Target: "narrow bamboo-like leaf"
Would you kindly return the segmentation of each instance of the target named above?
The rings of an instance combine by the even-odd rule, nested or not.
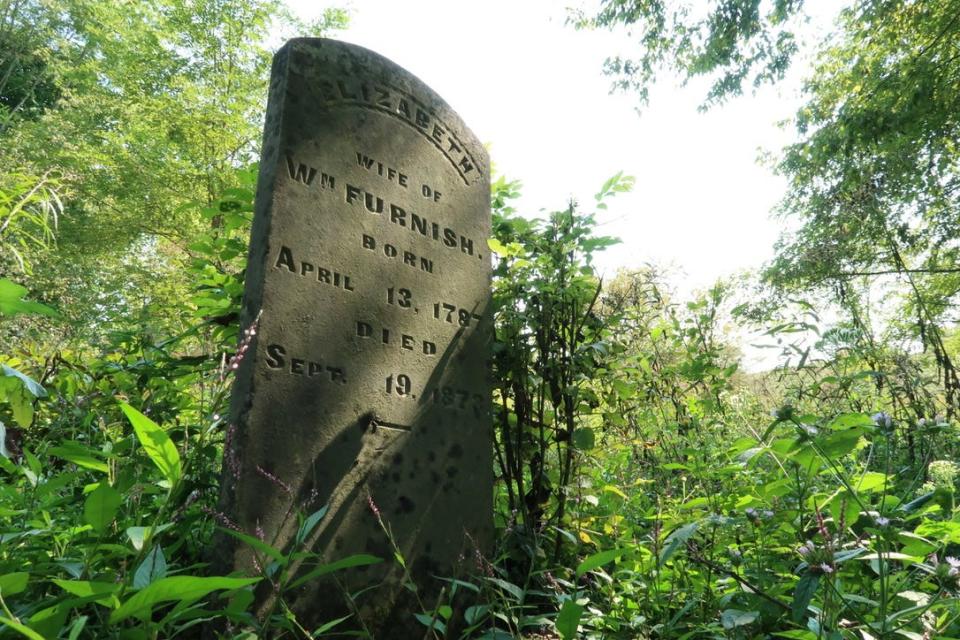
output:
[[[310,534],[314,528],[322,519],[326,514],[328,510],[328,506],[324,506],[306,518],[298,531],[297,537],[296,537],[298,544],[304,542]]]
[[[163,429],[149,418],[126,403],[120,402],[121,408],[133,427],[139,441],[148,455],[171,485],[177,482],[181,474],[181,460],[176,447]]]
[[[313,569],[290,584],[288,588],[292,589],[324,575],[348,568],[376,564],[382,562],[382,559],[368,554],[355,554],[331,563],[324,564]]]
[[[74,464],[80,467],[98,471],[104,473],[108,473],[109,469],[107,463],[96,457],[96,454],[84,446],[74,442],[64,442],[62,445],[49,448],[48,453],[56,456]]]
[[[175,576],[160,579],[134,595],[111,614],[110,622],[114,624],[131,617],[146,619],[150,614],[154,605],[166,602],[178,602],[191,601],[205,596],[214,591],[238,589],[259,582],[260,578],[197,577],[191,576]]]
[[[20,623],[5,617],[0,616],[0,623],[9,627],[24,636],[33,640],[45,640],[41,635],[28,627]]]
[[[613,561],[629,552],[625,549],[616,548],[599,552],[589,556],[578,565],[576,571],[576,575],[578,578],[582,575]]]
[[[286,564],[288,559],[280,550],[275,548],[255,537],[230,529],[220,528],[220,530],[244,542],[256,550],[275,560],[282,565]]]

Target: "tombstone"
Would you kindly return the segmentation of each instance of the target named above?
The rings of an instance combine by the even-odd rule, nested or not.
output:
[[[492,434],[488,364],[491,339],[489,165],[485,150],[449,106],[419,79],[386,59],[359,46],[323,39],[294,39],[274,57],[242,316],[245,327],[259,318],[257,332],[238,370],[229,411],[233,442],[225,454],[220,507],[240,531],[287,549],[297,532],[297,512],[310,513],[327,504],[329,510],[304,545],[330,562],[355,554],[372,554],[384,562],[336,573],[298,587],[285,598],[308,630],[342,615],[356,614],[345,626],[362,624],[376,638],[422,638],[426,629],[413,616],[449,595],[448,578],[468,578],[475,572],[477,553],[488,551],[492,536]],[[251,546],[223,535],[216,541],[216,569],[260,574]],[[390,529],[418,590],[414,594],[372,507]],[[254,606],[262,617],[276,604],[266,580],[259,585]],[[355,608],[346,606],[344,593],[359,594]],[[297,568],[301,574],[316,564],[312,560]]]

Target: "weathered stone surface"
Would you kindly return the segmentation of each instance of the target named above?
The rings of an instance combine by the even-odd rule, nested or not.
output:
[[[357,600],[365,625],[378,638],[422,637],[424,629],[412,617],[420,609],[404,581],[389,542],[368,505],[368,496],[379,508],[409,566],[423,605],[434,607],[444,577],[463,576],[472,566],[475,548],[486,549],[492,534],[492,431],[489,414],[488,352],[490,344],[489,168],[486,152],[447,104],[418,79],[381,56],[360,47],[323,39],[296,39],[283,46],[274,59],[243,311],[245,325],[260,315],[258,334],[238,373],[230,408],[238,465],[225,464],[221,507],[245,533],[263,532],[265,540],[281,548],[289,544],[297,528],[296,511],[311,512],[327,503],[331,509],[307,544],[329,562],[359,552],[383,557],[382,564],[337,574],[343,588],[352,593],[374,585]],[[303,624],[311,626],[346,613],[341,587],[328,579],[300,588],[288,598]],[[250,548],[223,537],[216,551],[221,569],[257,572]],[[264,615],[273,604],[269,588],[261,584],[257,609]]]

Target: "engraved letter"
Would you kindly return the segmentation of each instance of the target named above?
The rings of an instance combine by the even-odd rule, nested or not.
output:
[[[418,108],[416,114],[416,125],[423,128],[427,128],[429,121],[429,117],[427,113]]]
[[[280,345],[276,344],[272,344],[267,347],[267,360],[266,362],[269,367],[275,369],[284,367],[284,361],[285,349]]]
[[[348,204],[352,204],[356,200],[360,198],[363,192],[358,188],[348,184],[346,184],[346,192],[345,199]]]
[[[286,159],[290,178],[303,184],[309,186],[317,173],[317,169],[310,167],[301,163],[295,163],[291,155],[286,155]]]
[[[292,272],[296,272],[291,250],[285,246],[281,246],[281,247],[275,266],[276,269],[282,265],[287,267]]]
[[[457,246],[457,235],[454,230],[446,227],[443,231],[443,243],[448,247],[453,248]]]
[[[411,229],[419,232],[422,236],[427,236],[428,223],[426,219],[419,216],[411,212]]]
[[[391,203],[391,222],[392,222],[401,226],[406,226],[405,218],[406,214],[405,210],[398,206]]]
[[[373,166],[374,160],[359,152],[357,152],[357,161],[359,166],[363,167],[368,170]]]
[[[369,193],[364,193],[365,206],[369,212],[379,214],[383,212],[384,201],[379,197],[375,197]]]

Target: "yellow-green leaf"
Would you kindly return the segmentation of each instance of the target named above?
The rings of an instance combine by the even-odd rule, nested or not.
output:
[[[163,429],[149,418],[126,403],[121,402],[120,406],[133,427],[137,437],[145,451],[171,485],[175,484],[181,475],[181,460],[175,445]]]

